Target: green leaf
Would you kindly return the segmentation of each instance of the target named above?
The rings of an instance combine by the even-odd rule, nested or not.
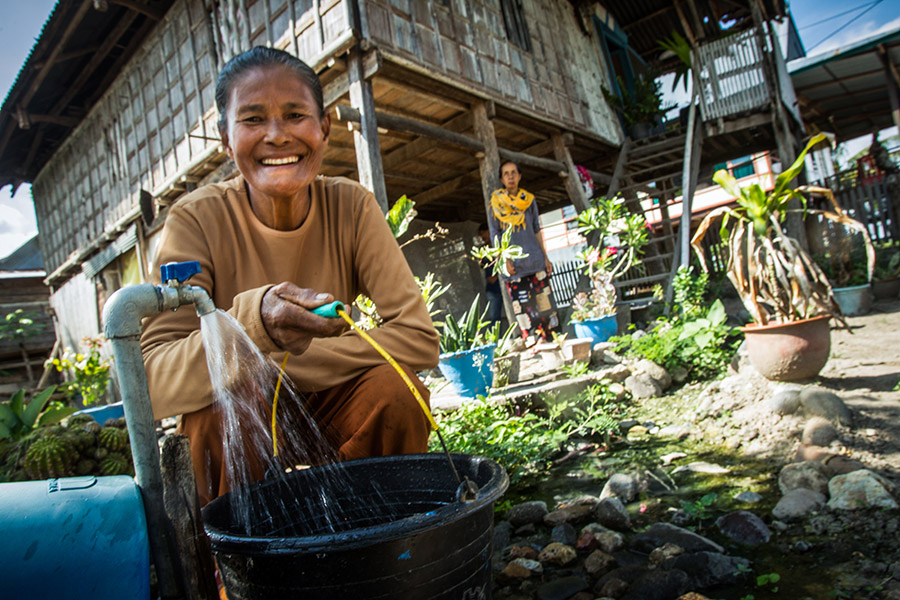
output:
[[[37,422],[38,427],[41,427],[58,423],[67,417],[79,411],[79,407],[60,407],[62,408],[50,409],[41,414]]]
[[[711,325],[714,327],[724,324],[727,319],[727,315],[723,303],[718,298],[710,308],[707,314],[707,318]]]
[[[741,193],[741,189],[737,184],[736,179],[726,170],[722,169],[715,172],[713,176],[713,180],[727,191],[739,201],[743,198],[743,194]]]
[[[9,407],[13,413],[18,417],[22,416],[23,411],[25,394],[25,389],[23,388],[14,393],[9,403]]]
[[[18,414],[13,411],[8,403],[0,403],[0,423],[10,428],[15,428],[21,425],[21,420]]]
[[[32,428],[36,422],[38,417],[50,399],[56,388],[54,386],[40,392],[29,402],[23,414],[22,421],[27,428]]]
[[[0,421],[0,440],[8,439],[12,437],[12,430],[4,422]]]
[[[776,177],[775,184],[771,196],[780,197],[790,182],[797,177],[803,168],[805,156],[812,147],[828,137],[823,133],[819,133],[810,140],[791,166]]]
[[[409,224],[415,217],[417,213],[414,209],[415,202],[411,200],[404,194],[394,204],[388,212],[385,218],[395,238],[399,238],[407,231]]]

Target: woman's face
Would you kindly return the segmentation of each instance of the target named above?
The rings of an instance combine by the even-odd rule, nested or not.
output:
[[[311,91],[305,82],[288,67],[280,65],[252,68],[237,80],[230,91],[226,112],[226,130],[221,132],[224,146],[246,180],[252,198],[286,199],[294,200],[303,196],[320,169],[330,130],[330,115],[319,118],[319,110]]]

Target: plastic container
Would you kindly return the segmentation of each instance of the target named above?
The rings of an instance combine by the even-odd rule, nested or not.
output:
[[[150,568],[146,518],[139,490],[131,476],[100,477],[87,476],[0,484],[0,514],[2,538],[0,545],[0,597],[13,599],[148,600],[150,592],[149,573]]]
[[[862,285],[837,288],[833,288],[834,297],[840,308],[843,315],[848,316],[858,316],[868,314],[871,309],[871,287],[869,283]]]
[[[451,383],[454,389],[460,397],[472,399],[479,395],[486,395],[490,389],[493,377],[491,370],[496,343],[454,353],[442,354],[438,365],[441,372]]]
[[[571,321],[575,331],[577,338],[591,338],[594,344],[607,341],[611,337],[615,335],[617,331],[617,326],[616,315],[614,314],[594,319],[590,319],[583,321]]]
[[[291,472],[283,478],[261,482],[215,499],[201,511],[229,600],[266,599],[347,600],[442,600],[491,597],[491,572],[493,504],[509,486],[506,473],[498,464],[479,456],[453,455],[454,466],[480,488],[475,501],[463,503],[456,500],[457,483],[444,454],[419,454],[363,459]],[[236,514],[250,515],[249,533],[237,520]]]
[[[93,407],[79,411],[74,414],[87,414],[93,417],[98,423],[102,425],[109,419],[114,419],[124,417],[124,410],[122,401],[116,403]]]

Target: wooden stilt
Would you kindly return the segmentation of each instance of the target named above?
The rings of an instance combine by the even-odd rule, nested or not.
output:
[[[365,79],[362,54],[358,47],[350,51],[348,63],[350,101],[353,108],[359,111],[360,119],[360,127],[354,130],[354,139],[360,183],[374,194],[376,200],[385,214],[389,208],[378,138],[373,91],[370,80]]]
[[[585,193],[580,181],[578,173],[568,148],[564,142],[564,135],[557,133],[552,135],[553,149],[556,160],[561,162],[565,165],[567,176],[565,179],[565,185],[570,200],[580,214],[590,207],[590,200]]]

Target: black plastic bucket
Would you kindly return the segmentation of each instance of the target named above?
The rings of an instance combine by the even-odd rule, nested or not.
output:
[[[478,600],[491,598],[491,571],[493,504],[508,487],[508,478],[501,465],[479,456],[453,455],[453,461],[461,477],[466,476],[480,488],[475,501],[463,503],[456,500],[458,486],[445,454],[418,454],[356,460],[293,472],[282,478],[264,481],[215,499],[201,511],[229,600],[327,599]],[[242,496],[249,499],[249,531],[236,521],[233,503]]]

